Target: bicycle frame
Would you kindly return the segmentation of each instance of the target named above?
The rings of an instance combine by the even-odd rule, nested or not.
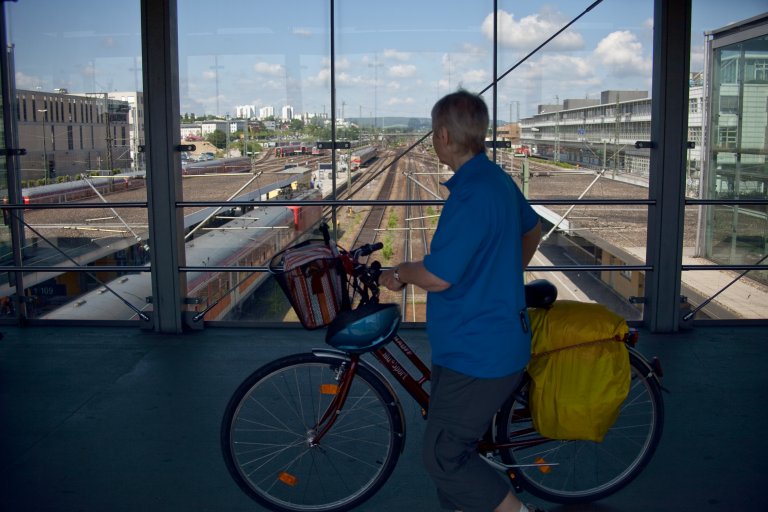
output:
[[[398,380],[408,393],[422,408],[422,415],[426,418],[429,402],[429,396],[424,388],[424,384],[431,380],[431,371],[428,367],[397,333],[392,341],[395,345],[408,359],[423,376],[417,380],[384,345],[373,352],[374,357],[388,370],[390,374]]]
[[[399,334],[395,334],[392,341],[422,375],[419,379],[411,373],[392,352],[383,346],[371,353],[375,358],[403,387],[407,392],[422,408],[422,416],[426,419],[429,403],[429,395],[424,386],[431,378],[431,372],[429,368]],[[326,392],[332,393],[334,397],[312,430],[314,434],[310,441],[312,445],[317,445],[334,424],[345,404],[350,387],[358,367],[363,363],[360,354],[349,354],[334,350],[316,350],[317,354],[340,358],[344,360],[339,371],[340,386]],[[546,438],[542,438],[499,444],[493,442],[490,435],[486,435],[477,448],[480,453],[489,453],[499,449],[508,449],[536,445],[551,441]],[[530,465],[520,465],[508,466],[488,459],[489,463],[503,470]],[[533,433],[534,429],[529,428],[519,431],[520,435]]]
[[[422,376],[414,376],[387,347],[389,343],[370,352],[373,356],[421,407],[422,417],[427,418],[429,404],[429,394],[424,388],[425,384],[431,380],[431,370],[411,348],[399,334],[395,333],[391,341]],[[507,473],[517,489],[518,485],[513,469],[532,466],[550,466],[558,463],[517,464],[509,465],[500,463],[492,458],[491,454],[500,450],[532,447],[547,443],[554,440],[538,435],[529,437],[537,431],[530,426],[513,433],[512,439],[504,443],[496,443],[492,423],[478,445],[478,451],[489,464]],[[334,392],[335,396],[313,430],[314,434],[310,442],[316,445],[334,424],[344,406],[357,369],[360,364],[373,368],[360,359],[360,354],[333,351],[334,357],[343,357],[346,361],[340,368],[337,379],[342,385]],[[358,253],[352,253],[351,258],[346,261],[345,269],[352,280],[350,284],[353,291],[359,294],[364,303],[370,300],[378,302],[378,273],[371,279],[367,264],[357,265]],[[662,372],[658,359],[648,362],[640,356],[646,367],[645,378],[655,380],[662,390],[660,379]],[[639,355],[633,348],[637,341],[637,331],[632,329],[625,338],[624,342],[629,350]],[[517,393],[531,378],[526,374],[520,386],[513,392]],[[389,382],[381,372],[376,372],[389,387]],[[397,393],[390,386],[393,396],[397,398]],[[526,408],[522,410],[524,416],[529,415]]]
[[[421,374],[421,377],[414,376],[390,350],[383,346],[371,352],[374,357],[402,386],[405,390],[421,407],[423,418],[427,417],[429,404],[429,395],[424,386],[431,378],[431,370],[411,348],[399,334],[395,334],[391,342],[398,348]],[[360,354],[351,354],[335,350],[317,350],[316,353],[339,358],[344,361],[339,371],[340,388],[332,390],[334,397],[313,430],[314,435],[310,441],[313,445],[319,444],[321,439],[332,427],[344,406],[352,382],[358,367],[363,364],[380,376],[396,397],[396,393],[382,373],[363,361]],[[531,426],[515,432],[512,437],[522,440],[496,443],[490,427],[478,445],[478,452],[483,456],[483,460],[500,471],[506,472],[516,490],[520,491],[520,484],[514,470],[518,468],[531,467],[552,467],[559,463],[547,462],[528,464],[504,464],[492,458],[490,454],[499,450],[533,447],[554,441],[542,436],[528,437],[537,432]],[[660,378],[662,374],[658,359],[648,362],[641,358],[646,367],[645,379],[654,379],[661,388]],[[637,353],[633,346],[637,339],[637,333],[633,330],[625,341],[630,351]],[[526,375],[520,387],[524,385],[530,378]]]
[[[424,384],[431,379],[431,371],[405,341],[398,335],[394,335],[393,341],[395,345],[422,374],[422,377],[417,380],[386,347],[381,347],[373,352],[374,357],[397,379],[408,393],[422,408],[422,415],[426,418],[429,402],[429,395],[424,388]],[[499,444],[492,441],[489,435],[479,443],[478,451],[482,453],[488,453],[496,450],[538,445],[552,440],[541,437],[537,439]],[[518,434],[522,435],[536,432],[531,428],[521,430]],[[510,469],[509,465],[497,465],[506,469]],[[512,467],[523,467],[516,465]]]

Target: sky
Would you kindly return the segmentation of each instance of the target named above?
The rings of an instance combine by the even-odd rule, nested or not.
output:
[[[427,117],[436,99],[460,86],[473,92],[485,89],[493,81],[493,1],[443,0],[336,0],[334,6],[334,59],[337,112],[338,117]],[[282,106],[291,105],[295,111],[330,115],[331,38],[329,0],[284,0],[280,2],[255,0],[178,0],[180,113],[234,115],[238,105],[272,106],[278,115]],[[534,114],[538,105],[557,103],[567,98],[599,98],[601,90],[616,89],[650,91],[654,0],[604,0],[527,61],[520,60],[588,7],[593,0],[498,0],[498,29],[497,76],[516,66],[499,84],[497,93],[498,119],[514,120]],[[62,87],[72,93],[142,90],[139,0],[20,0],[15,3],[4,2],[10,42],[14,45],[16,88],[49,91]],[[704,70],[704,32],[766,12],[766,0],[693,0],[691,70]],[[484,97],[492,104],[490,92]]]

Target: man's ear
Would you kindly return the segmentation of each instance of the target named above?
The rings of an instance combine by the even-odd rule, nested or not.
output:
[[[441,141],[446,145],[450,143],[450,135],[446,127],[442,127],[438,128],[437,134]]]

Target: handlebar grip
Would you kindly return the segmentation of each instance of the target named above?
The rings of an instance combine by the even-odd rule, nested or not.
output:
[[[378,261],[373,261],[369,266],[370,275],[377,284],[382,271],[382,264]]]
[[[330,235],[328,223],[322,222],[319,227],[319,229],[322,235],[323,239],[326,244],[329,244],[330,240]]]
[[[367,256],[371,254],[376,251],[381,250],[384,246],[382,242],[378,242],[373,244],[366,244],[360,247],[354,251],[358,256]]]

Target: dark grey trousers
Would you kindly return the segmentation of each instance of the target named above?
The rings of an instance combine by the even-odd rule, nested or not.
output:
[[[477,451],[477,444],[490,425],[492,417],[501,406],[522,377],[522,371],[502,378],[482,379],[465,375],[433,364],[428,418],[423,447],[423,459],[427,471],[437,486],[440,503],[443,508],[473,512],[490,512],[499,505],[510,489],[506,476],[482,461]]]

